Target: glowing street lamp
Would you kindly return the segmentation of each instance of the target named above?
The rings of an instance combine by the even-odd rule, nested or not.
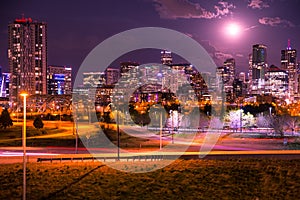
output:
[[[23,131],[22,138],[23,156],[23,200],[26,200],[26,99],[28,95],[26,92],[23,92],[20,94],[23,98],[23,103],[24,101],[23,108]]]

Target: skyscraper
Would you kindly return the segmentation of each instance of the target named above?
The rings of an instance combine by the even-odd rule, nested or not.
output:
[[[287,48],[281,51],[281,67],[288,72],[289,86],[288,85],[289,97],[292,101],[298,92],[298,87],[297,68],[297,53],[296,49],[292,49],[290,44],[290,40],[288,40],[288,44]]]
[[[234,96],[233,95],[233,85],[235,78],[235,59],[231,58],[225,61],[222,67],[218,67],[216,72],[218,76],[219,77],[221,78],[223,82],[224,88],[226,95],[226,101],[229,101],[227,102],[233,101]]]
[[[165,65],[169,65],[172,64],[172,55],[170,51],[164,50],[162,51],[161,52],[161,63]]]
[[[90,89],[99,87],[105,85],[105,73],[103,72],[84,72],[83,75],[83,86]]]
[[[106,85],[113,85],[117,83],[120,77],[120,69],[111,68],[107,68],[105,71],[105,75]]]
[[[9,69],[11,74],[10,85],[10,103],[18,102],[19,96],[22,91],[26,91],[30,95],[43,94],[47,94],[46,79],[47,57],[47,24],[43,22],[38,22],[34,21],[30,18],[26,18],[22,17],[21,19],[17,19],[12,23],[8,25],[8,55]]]
[[[231,86],[235,78],[236,69],[235,60],[234,58],[230,58],[228,59],[224,62],[224,67],[226,70],[228,74],[228,80],[227,80]]]
[[[72,78],[71,74],[72,72],[72,68],[68,66],[63,66],[49,65],[47,71],[47,86],[48,94],[53,95],[72,94]]]
[[[264,94],[265,76],[265,71],[266,73],[268,67],[267,62],[267,48],[265,45],[261,44],[255,44],[257,45],[253,45],[252,54],[253,55],[249,57],[252,58],[252,59],[250,68],[251,70],[251,79],[252,77],[250,88],[252,96],[253,95]]]
[[[135,62],[123,62],[121,63],[120,64],[120,74],[122,78],[118,81],[120,87],[126,88],[128,87],[135,86],[138,84],[138,80],[140,76],[139,73],[140,72],[139,68],[139,64]]]
[[[279,68],[273,65],[271,65],[266,73],[266,80],[265,93],[274,96],[272,97],[276,97],[282,100],[285,100],[287,96],[288,92],[288,75],[287,71]]]

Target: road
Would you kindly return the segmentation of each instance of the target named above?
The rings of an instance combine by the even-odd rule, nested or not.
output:
[[[286,147],[283,143],[283,139],[259,139],[255,138],[225,137],[223,133],[216,144],[214,144],[213,148],[209,155],[211,158],[215,156],[220,158],[232,155],[241,155],[244,157],[248,155],[261,155],[264,157],[270,157],[270,155],[277,155],[280,157],[288,156],[292,158],[299,158],[300,151],[286,151]],[[130,152],[141,153],[145,153],[150,152],[150,154],[154,154],[155,152],[159,152],[159,141],[160,137],[157,132],[147,131],[146,127],[120,126],[120,129],[127,133],[135,137],[139,137],[146,138],[152,141],[154,145],[151,149],[141,148],[130,149]],[[75,154],[75,147],[27,147],[27,155],[30,162],[36,162],[36,157],[41,157],[72,156]],[[5,163],[22,162],[22,147],[0,147],[0,163]],[[184,145],[190,142],[186,138],[178,137],[174,137],[174,144],[171,143],[171,136],[162,137],[164,146],[168,144],[171,148],[167,150],[162,150],[163,152],[168,154],[173,153],[178,155],[183,153],[178,153],[176,147]],[[199,155],[199,152],[204,140],[205,134],[198,134],[193,140],[193,142],[187,146],[186,154],[191,158]],[[92,149],[93,153],[98,153],[102,155],[107,155],[116,156],[117,148],[110,149],[98,147]],[[89,152],[84,148],[77,148],[77,154],[86,156],[90,156]],[[59,137],[66,136],[66,134],[72,134],[69,130],[68,133],[62,133],[45,136],[37,136],[40,137]],[[121,156],[128,155],[123,151],[121,150]],[[291,139],[287,142],[292,142]],[[157,148],[154,147],[157,143]],[[94,130],[93,128],[88,130]]]

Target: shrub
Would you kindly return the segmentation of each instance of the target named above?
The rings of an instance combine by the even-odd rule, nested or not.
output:
[[[44,127],[44,124],[40,116],[39,116],[37,117],[36,117],[33,123],[33,124],[36,129],[40,129]]]

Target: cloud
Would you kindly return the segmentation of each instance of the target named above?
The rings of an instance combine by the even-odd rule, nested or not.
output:
[[[214,6],[214,11],[212,12],[202,7],[199,3],[195,3],[191,2],[188,0],[176,0],[172,1],[168,0],[153,0],[155,4],[154,3],[155,7],[156,10],[159,14],[161,18],[170,19],[175,19],[182,18],[182,19],[201,18],[206,19],[219,18],[233,13],[232,12],[231,10],[236,7],[232,4],[227,2],[221,1],[219,1],[217,5]]]
[[[248,27],[244,29],[244,31],[248,31],[258,27],[257,25],[253,25],[255,26]]]
[[[267,25],[274,27],[295,27],[295,25],[291,22],[287,20],[283,19],[282,19],[279,17],[262,17],[264,18],[260,18],[259,21],[260,24]]]
[[[225,60],[229,58],[233,58],[233,55],[229,53],[223,52],[219,50],[218,50],[207,40],[199,40],[199,42],[203,47],[209,54],[216,64],[218,66],[222,66]],[[196,39],[195,37],[194,39]]]
[[[246,57],[242,54],[238,53],[234,55],[237,57],[243,58]]]
[[[233,55],[231,54],[218,51],[216,52],[215,53],[215,58],[222,61],[225,61],[226,59],[233,58]]]
[[[253,9],[261,9],[270,7],[270,6],[266,1],[260,0],[250,0],[249,4],[248,2],[248,7],[249,7]]]

